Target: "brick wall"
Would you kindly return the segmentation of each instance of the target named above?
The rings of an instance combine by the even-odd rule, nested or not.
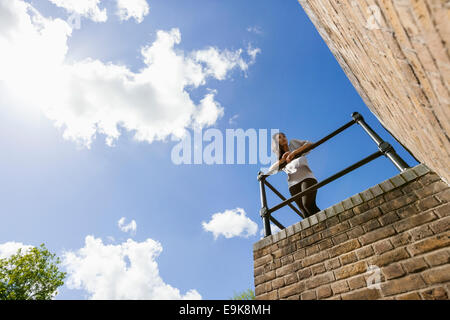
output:
[[[450,56],[450,10],[449,1],[435,0],[298,0],[301,5],[332,52],[365,103],[391,133],[414,154],[419,161],[426,164],[442,177],[446,182],[450,183]]]
[[[254,276],[256,299],[344,299],[448,299],[450,295],[450,233],[449,228],[450,216],[450,188],[437,175],[421,164],[312,216],[275,234],[265,238],[254,244]]]

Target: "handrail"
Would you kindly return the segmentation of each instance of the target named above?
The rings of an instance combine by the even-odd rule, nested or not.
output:
[[[387,157],[396,166],[399,171],[403,171],[409,168],[408,164],[397,154],[392,146],[381,138],[365,121],[363,117],[355,111],[352,115],[353,120],[347,123],[318,141],[305,148],[302,152],[294,157],[295,159],[312,150],[345,130],[355,124],[359,124],[372,139],[376,143],[379,150],[365,158],[342,170],[322,181],[317,183],[287,199],[266,180],[271,174],[265,174],[259,171],[257,179],[260,183],[261,208],[260,212],[264,225],[265,237],[271,235],[270,220],[281,229],[285,228],[279,221],[272,217],[272,213],[287,205],[304,219],[304,215],[292,205],[292,202],[300,198],[306,194],[312,192],[360,167],[370,162],[383,155]],[[267,205],[267,200],[265,186],[269,187],[275,194],[284,201],[269,209]],[[285,167],[288,163],[283,163],[278,168],[277,173]]]

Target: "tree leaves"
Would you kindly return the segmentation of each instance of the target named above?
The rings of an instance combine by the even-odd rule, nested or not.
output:
[[[60,259],[46,249],[45,245],[41,243],[40,247],[34,247],[22,253],[22,249],[19,249],[17,253],[8,258],[0,259],[0,300],[51,300],[57,293],[57,288],[64,284],[63,281],[67,273],[59,271],[58,266],[60,263]]]

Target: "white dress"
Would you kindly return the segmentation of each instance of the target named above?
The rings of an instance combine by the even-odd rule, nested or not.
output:
[[[282,170],[286,172],[287,176],[288,186],[290,187],[299,183],[308,178],[312,178],[317,180],[308,165],[307,159],[305,155],[309,153],[308,151],[307,153],[298,158],[293,160],[285,166]],[[299,148],[305,144],[311,142],[304,140],[292,139],[288,145],[290,151],[293,151]]]

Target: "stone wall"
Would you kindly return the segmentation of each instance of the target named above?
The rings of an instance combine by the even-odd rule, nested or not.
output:
[[[408,148],[421,163],[425,163],[448,183],[450,182],[450,60],[449,56],[450,38],[450,0],[298,0],[370,110],[377,116],[380,121],[404,146]]]
[[[449,228],[450,216],[450,188],[437,175],[421,164],[312,216],[273,235],[266,237],[254,244],[254,275],[255,293],[257,299],[410,299],[448,299],[450,295],[450,233]]]

